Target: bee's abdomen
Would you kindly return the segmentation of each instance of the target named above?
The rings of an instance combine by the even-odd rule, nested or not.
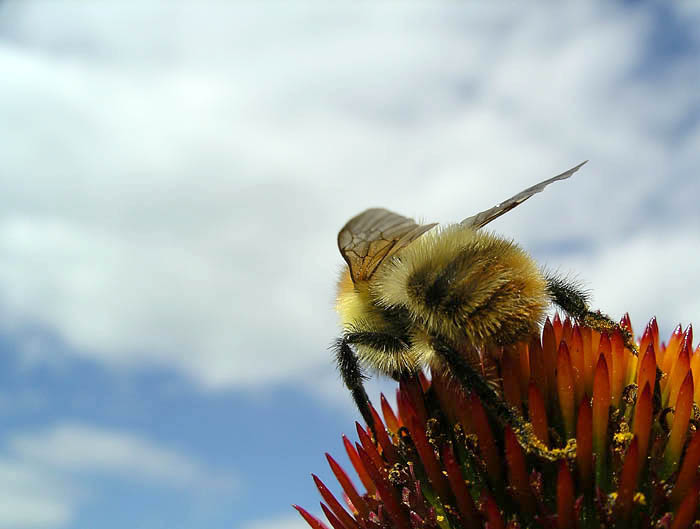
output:
[[[459,225],[447,228],[434,234],[427,234],[406,248],[390,263],[386,263],[375,282],[374,291],[379,303],[389,307],[405,307],[411,314],[416,324],[422,325],[429,332],[455,340],[466,340],[476,345],[488,342],[507,343],[514,342],[537,329],[549,300],[545,281],[533,260],[517,244],[486,233],[477,232]]]

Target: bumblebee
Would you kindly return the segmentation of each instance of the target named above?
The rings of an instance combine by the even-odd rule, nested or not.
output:
[[[338,247],[346,263],[338,285],[337,306],[344,332],[334,345],[339,371],[365,421],[373,429],[373,420],[363,383],[366,369],[398,379],[415,374],[424,367],[448,373],[467,389],[475,392],[503,420],[515,426],[520,433],[527,429],[524,420],[495,393],[493,382],[499,377],[494,362],[488,362],[489,356],[507,346],[529,338],[538,331],[549,305],[554,303],[578,321],[601,330],[619,329],[619,325],[606,316],[590,310],[586,293],[576,284],[565,278],[542,271],[531,257],[515,242],[481,230],[487,224],[516,207],[551,183],[570,178],[584,163],[539,183],[488,209],[453,225],[421,224],[385,209],[369,209],[349,220],[338,234]],[[523,435],[529,448],[551,459],[553,454],[544,447],[533,446],[532,436]]]

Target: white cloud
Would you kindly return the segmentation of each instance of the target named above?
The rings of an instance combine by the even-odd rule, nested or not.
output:
[[[129,432],[123,432],[98,428],[82,424],[66,423],[44,431],[19,434],[12,437],[9,444],[12,452],[24,459],[63,472],[75,473],[88,472],[111,476],[117,476],[141,482],[145,480],[160,486],[215,489],[223,487],[230,491],[235,484],[235,480],[203,465],[191,457]]]
[[[377,205],[441,221],[460,219],[541,179],[589,158],[585,172],[534,199],[493,227],[533,248],[572,240],[585,242],[597,257],[631,239],[651,243],[644,230],[696,225],[700,215],[690,206],[700,187],[689,175],[697,165],[698,120],[683,123],[689,130],[678,132],[679,123],[700,106],[695,58],[669,60],[661,75],[644,75],[652,17],[645,9],[599,3],[509,10],[447,4],[438,9],[407,8],[400,13],[380,7],[354,8],[313,4],[270,12],[248,5],[150,2],[123,8],[90,6],[80,3],[7,2],[0,32],[0,64],[5,73],[0,95],[3,190],[0,198],[0,314],[6,333],[38,324],[58,333],[73,352],[113,366],[159,365],[175,368],[206,387],[254,387],[330,368],[326,345],[334,334],[333,282],[339,261],[334,241],[338,227],[361,208]],[[682,306],[695,311],[690,291],[679,291],[682,301],[646,297],[639,285],[635,305],[654,306],[660,316]],[[597,293],[607,283],[605,263],[588,263],[579,272]],[[655,269],[638,259],[634,276],[642,283]],[[630,291],[609,290],[617,295],[597,298],[616,308]],[[556,266],[569,258],[544,252],[535,256]],[[680,260],[693,257],[679,244]]]

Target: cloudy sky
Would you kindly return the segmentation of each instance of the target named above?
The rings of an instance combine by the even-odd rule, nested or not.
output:
[[[638,332],[653,314],[666,334],[678,323],[700,322],[700,90],[700,11],[690,4],[583,2],[565,6],[467,3],[331,6],[325,3],[73,2],[0,1],[0,517],[1,528],[298,529],[305,527],[289,505],[298,502],[316,513],[319,499],[308,473],[329,477],[323,452],[342,457],[341,433],[352,433],[356,415],[331,363],[327,347],[337,330],[332,288],[341,264],[334,238],[346,219],[367,207],[384,206],[406,215],[442,222],[457,221],[588,158],[589,164],[570,180],[558,183],[492,225],[493,230],[519,241],[539,262],[577,276],[594,294],[594,305],[618,317],[628,310]]]

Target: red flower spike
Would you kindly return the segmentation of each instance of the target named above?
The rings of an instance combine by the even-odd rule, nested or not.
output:
[[[384,472],[384,463],[375,446],[367,432],[357,421],[356,423],[356,429],[362,446],[370,458],[375,468],[379,469],[380,471]]]
[[[545,445],[549,445],[549,438],[547,414],[543,397],[538,386],[531,382],[529,386],[528,399],[528,406],[530,414],[530,422],[532,423],[535,434]]]
[[[401,390],[406,401],[409,405],[422,424],[426,424],[428,419],[428,414],[425,407],[423,390],[419,382],[415,378],[407,379],[405,378],[401,380],[400,385]]]
[[[369,407],[373,417],[377,440],[382,449],[382,453],[389,463],[393,465],[399,461],[399,458],[395,448],[387,433],[379,415],[372,404],[370,402]]]
[[[557,525],[558,529],[575,529],[576,517],[574,511],[574,485],[573,478],[566,462],[560,460],[558,473],[556,499],[557,499]]]
[[[500,455],[485,411],[481,402],[477,396],[472,393],[469,398],[472,422],[479,442],[479,450],[487,469],[488,474],[493,483],[497,483],[501,476],[501,466]]]
[[[543,396],[548,402],[555,390],[554,384],[558,344],[552,322],[551,324],[548,319],[544,325],[542,333],[542,347],[545,366],[546,383],[547,393],[543,392]],[[559,318],[557,314],[555,321]],[[559,321],[559,326],[562,324]]]
[[[572,324],[571,319],[567,316],[564,322],[562,336],[560,341],[564,341],[568,343],[570,342],[572,336],[573,328]]]
[[[376,487],[370,476],[364,466],[355,448],[346,436],[342,436],[343,443],[349,458],[353,466],[368,494],[371,496],[375,495],[376,491]]]
[[[593,394],[592,411],[593,433],[593,452],[596,457],[596,484],[600,487],[605,490],[606,466],[607,429],[608,425],[609,410],[611,399],[608,367],[604,356],[602,353],[599,358],[595,373]]]
[[[510,427],[505,427],[505,456],[508,468],[508,481],[513,497],[520,506],[522,510],[530,516],[534,515],[535,507],[534,498],[530,489],[528,472],[527,471],[525,458],[522,449]]]
[[[455,497],[458,510],[464,527],[480,527],[478,512],[463,477],[461,467],[455,458],[453,450],[451,445],[446,443],[442,445],[441,454],[442,459],[452,491]]]
[[[362,519],[367,519],[369,513],[369,509],[364,499],[360,495],[347,474],[344,470],[335,460],[330,454],[326,453],[326,457],[331,469],[343,490],[348,497],[353,506],[357,511]]]
[[[593,383],[593,375],[595,366],[595,362],[597,350],[597,344],[595,350],[593,347],[593,341],[592,330],[587,327],[582,327],[580,330],[583,344],[584,382],[584,393],[588,395],[592,395]]]
[[[638,390],[640,391],[644,388],[646,384],[649,384],[653,392],[655,384],[656,376],[657,362],[654,348],[652,344],[649,344],[642,357],[638,372],[637,380]]]
[[[585,392],[585,383],[584,379],[585,367],[584,349],[583,340],[580,327],[577,324],[573,326],[569,349],[573,372],[574,380],[575,403],[580,403]]]
[[[387,428],[392,434],[396,434],[401,426],[391,406],[386,398],[382,392],[380,398],[381,408]]]
[[[671,372],[662,394],[662,405],[672,406],[675,404],[681,385],[687,374],[690,368],[690,359],[691,351],[688,342],[684,341],[681,347],[680,352]]]
[[[645,328],[641,338],[639,342],[639,352],[641,353],[645,352],[650,345],[656,349],[656,345],[654,345],[654,340],[652,327],[650,321]]]
[[[531,379],[537,386],[541,395],[547,395],[549,392],[549,382],[547,378],[547,371],[545,367],[545,358],[543,349],[538,337],[533,337],[530,343],[529,351],[530,355],[529,359],[531,374]]]
[[[611,392],[612,406],[619,407],[621,398],[625,383],[625,376],[627,372],[627,352],[625,348],[621,333],[618,331],[615,331],[610,338],[612,363],[611,382]]]
[[[328,489],[325,485],[316,475],[312,474],[312,477],[321,495],[333,513],[340,521],[345,529],[360,529],[359,525],[347,512]],[[329,517],[329,521],[333,526],[333,523]]]
[[[676,401],[672,427],[664,453],[665,477],[671,474],[676,468],[680,459],[683,446],[685,442],[688,429],[688,425],[692,410],[694,387],[692,374],[688,371],[682,384]]]
[[[674,330],[671,336],[661,359],[662,364],[659,366],[664,373],[671,373],[676,360],[680,352],[683,339],[683,333],[681,325],[679,323]]]
[[[560,408],[564,424],[565,432],[567,439],[574,437],[575,415],[575,400],[573,373],[568,347],[563,340],[559,347],[557,359],[557,389]]]
[[[675,515],[670,529],[689,529],[695,520],[697,521],[695,516],[698,506],[698,498],[700,494],[700,481],[696,481],[695,484],[681,503]]]
[[[527,397],[527,385],[524,381],[529,381],[531,377],[529,344],[522,342],[517,345],[518,356],[520,363],[520,380],[524,382],[520,384],[521,388],[521,397],[522,401],[526,401]]]
[[[634,493],[636,489],[640,466],[638,442],[638,438],[634,437],[626,453],[619,479],[617,500],[616,505],[619,511],[622,520],[627,520],[631,511]]]
[[[638,449],[640,461],[646,460],[653,416],[652,397],[652,390],[649,382],[646,382],[643,389],[638,397],[634,412],[632,432],[638,440]]]
[[[401,507],[399,498],[397,497],[393,487],[380,473],[373,465],[368,455],[362,447],[358,445],[358,454],[362,462],[376,486],[384,508],[395,525],[399,529],[410,529],[411,525],[406,514]]]
[[[700,465],[700,432],[695,432],[686,450],[681,468],[676,481],[671,497],[671,501],[675,507],[681,502],[692,485],[697,479],[697,472]]]
[[[632,336],[634,336],[634,334],[632,326],[630,317],[628,312],[626,312],[623,316],[620,321],[620,326],[624,329]]]
[[[489,529],[505,529],[504,522],[497,504],[491,495],[484,493],[482,495],[482,509],[486,519],[486,526]]]
[[[431,384],[430,382],[425,375],[424,371],[419,371],[418,374],[418,379],[422,393],[426,393],[429,389]]]
[[[522,413],[521,391],[519,373],[519,361],[516,355],[517,351],[514,348],[506,347],[501,362],[501,372],[504,398],[508,403],[520,413]]]
[[[312,515],[307,511],[301,507],[293,503],[292,507],[297,510],[302,517],[309,525],[313,529],[328,529],[326,525],[317,518]]]
[[[436,457],[432,447],[428,441],[424,426],[419,423],[419,419],[415,417],[410,417],[408,425],[411,435],[413,441],[424,469],[435,491],[439,495],[443,502],[447,502],[450,496],[450,490],[447,482],[441,470],[440,465]]]
[[[334,529],[347,529],[346,527],[333,513],[323,502],[320,502],[321,509],[329,522]]]
[[[576,457],[579,476],[584,491],[590,491],[592,488],[592,409],[588,398],[584,398],[579,408],[577,423],[576,435],[577,447]]]

